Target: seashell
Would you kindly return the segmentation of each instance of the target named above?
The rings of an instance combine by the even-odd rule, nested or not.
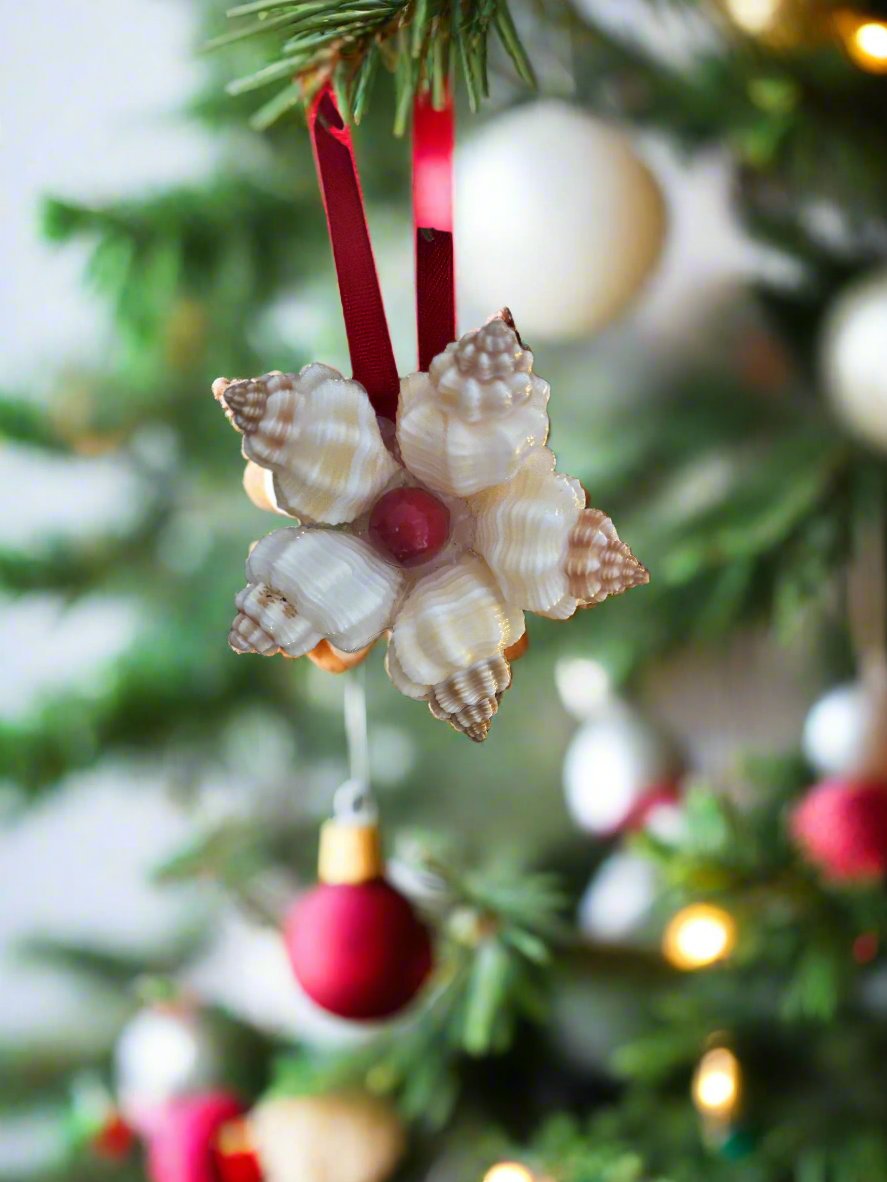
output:
[[[397,438],[404,463],[413,475],[434,490],[447,495],[464,497],[512,479],[531,450],[544,445],[548,434],[547,404],[550,391],[547,383],[534,375],[530,375],[531,391],[527,399],[507,412],[491,415],[469,422],[439,401],[436,390],[427,374],[417,373],[402,380],[397,425]]]
[[[488,566],[475,555],[466,554],[457,562],[423,577],[404,600],[394,624],[385,663],[394,686],[411,698],[427,700],[432,713],[477,741],[485,738],[502,693],[510,683],[510,671],[503,651],[518,640],[524,629],[523,613],[506,602]]]
[[[385,660],[385,665],[389,678],[396,689],[404,695],[415,700],[426,700],[430,691],[430,687],[413,682],[406,675],[398,658],[390,638]]]
[[[322,670],[336,674],[346,672],[362,663],[368,656],[374,645],[371,644],[353,653],[347,653],[337,648],[328,641],[324,639],[306,654],[309,660]]]
[[[472,499],[471,508],[477,514],[474,549],[483,556],[495,575],[506,599],[528,610],[562,619],[572,615],[577,605],[575,597],[571,596],[565,566],[572,532],[585,506],[585,493],[577,480],[555,472],[555,457],[546,447],[531,453],[511,482],[485,491]]]
[[[429,707],[434,717],[448,722],[458,731],[465,734],[475,742],[481,742],[486,738],[494,715],[498,712],[500,698],[511,683],[510,665],[502,654],[480,661],[459,672],[433,688],[428,699]]]
[[[525,402],[531,395],[533,387],[531,375],[534,354],[523,347],[513,325],[500,313],[480,328],[469,332],[450,344],[430,363],[429,376],[441,404],[468,422],[477,422],[491,415],[504,414]]]
[[[599,509],[584,509],[570,536],[565,568],[570,593],[584,606],[600,603],[608,597],[649,582],[649,572],[637,559],[627,545],[621,541],[610,518]]]
[[[281,512],[277,504],[272,472],[249,459],[244,467],[243,482],[243,487],[249,498],[256,507],[266,511],[275,512]]]
[[[290,656],[304,655],[325,639],[344,653],[355,653],[373,642],[388,627],[403,584],[403,576],[361,540],[339,531],[290,527],[267,535],[252,548],[246,566],[248,585],[237,597],[238,614],[228,641],[237,652],[254,651],[269,655],[281,650]]]
[[[237,653],[255,652],[268,657],[282,651],[285,656],[297,657],[312,649],[322,638],[320,633],[301,615],[282,593],[265,583],[249,585],[237,594],[235,602],[238,612],[228,636],[229,646]]]
[[[236,429],[242,433],[244,456],[274,473],[274,506],[306,522],[337,524],[349,522],[366,510],[400,469],[383,442],[375,415],[363,386],[328,367],[312,363],[297,375],[275,372],[257,378],[232,382],[217,378],[212,391]]]

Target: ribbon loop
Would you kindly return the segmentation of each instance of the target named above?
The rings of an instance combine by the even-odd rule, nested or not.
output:
[[[349,130],[342,119],[330,88],[319,92],[309,112],[309,126],[337,275],[353,375],[366,389],[377,415],[395,419],[400,385],[366,220],[363,199]]]
[[[419,371],[427,371],[433,358],[456,337],[456,316],[453,226],[453,174],[454,118],[450,93],[442,110],[434,110],[430,94],[419,93],[414,103],[413,136],[413,210],[416,262],[416,302]]]

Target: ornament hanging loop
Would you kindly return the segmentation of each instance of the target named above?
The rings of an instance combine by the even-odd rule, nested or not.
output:
[[[370,784],[370,776],[365,671],[362,665],[346,675],[343,708],[349,766],[349,778],[336,791],[333,802],[333,813],[337,821],[374,825],[379,815]]]

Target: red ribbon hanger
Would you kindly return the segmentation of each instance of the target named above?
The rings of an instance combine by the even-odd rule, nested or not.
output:
[[[451,98],[448,92],[445,108],[435,110],[428,95],[419,95],[414,105],[413,141],[413,214],[416,254],[416,297],[419,370],[427,371],[433,358],[456,338],[456,315],[453,222],[453,178],[454,118]]]
[[[340,114],[331,88],[321,90],[309,110],[309,127],[335,264],[354,378],[365,387],[378,416],[396,418],[399,380],[370,239],[351,135]],[[416,294],[419,370],[427,370],[433,357],[456,337],[452,208],[453,114],[449,96],[444,110],[435,112],[427,96],[418,96],[414,108],[413,171],[413,210],[416,250]]]

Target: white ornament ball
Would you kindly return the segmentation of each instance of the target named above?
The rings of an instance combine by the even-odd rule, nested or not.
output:
[[[136,1014],[123,1029],[115,1047],[115,1069],[117,1102],[124,1117],[134,1128],[140,1129],[151,1120],[153,1113],[167,1101],[217,1086],[221,1067],[216,1041],[198,1010],[186,1007],[157,1005],[147,1007]]]
[[[491,121],[461,149],[457,162],[457,235],[461,296],[478,314],[487,315],[504,305],[510,307],[523,336],[554,339],[591,334],[618,316],[636,294],[656,264],[664,239],[666,219],[662,194],[651,172],[636,154],[629,139],[616,128],[562,101],[546,100],[513,109]]]
[[[570,814],[581,829],[600,837],[613,836],[623,828],[644,796],[671,778],[674,768],[672,752],[659,733],[624,703],[616,703],[578,729],[567,750],[564,767],[564,785],[566,801]]]
[[[405,1148],[405,1135],[403,1125],[390,1105],[363,1092],[337,1092],[318,1095],[282,1097],[262,1101],[250,1117],[250,1130],[266,1182],[384,1182],[391,1175]]]
[[[836,301],[828,315],[823,337],[822,364],[828,395],[837,415],[850,430],[871,445],[887,450],[887,269],[882,269],[851,285]]]
[[[838,686],[826,692],[810,709],[803,728],[802,749],[805,757],[816,772],[823,777],[851,774],[857,770],[863,757],[873,720],[874,703],[862,684],[854,682]]]
[[[623,850],[612,854],[600,865],[580,900],[578,918],[580,930],[589,940],[602,943],[628,943],[635,938],[638,930],[649,916],[660,887],[659,876],[653,862],[630,850]]]

